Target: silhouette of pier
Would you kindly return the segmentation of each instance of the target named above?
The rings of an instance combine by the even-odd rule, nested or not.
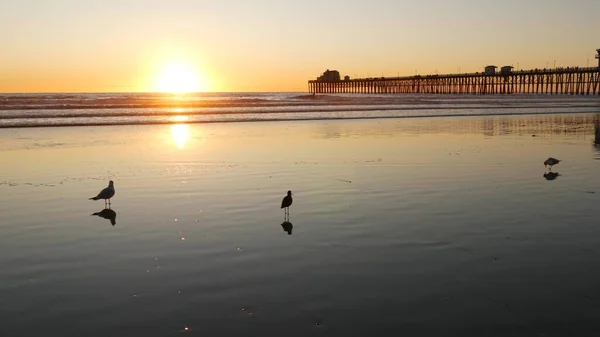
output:
[[[600,49],[597,50],[598,67],[563,67],[559,68],[523,70],[514,71],[512,66],[504,66],[497,72],[495,66],[487,66],[483,72],[458,74],[428,75],[351,79],[347,76],[341,79],[338,72],[328,70],[316,80],[309,80],[307,89],[312,93],[393,94],[469,94],[478,95],[501,94],[538,94],[561,95],[600,95]]]

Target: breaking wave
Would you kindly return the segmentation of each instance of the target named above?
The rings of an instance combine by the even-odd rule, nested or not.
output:
[[[587,96],[553,96],[531,95],[489,96],[445,95],[358,95],[354,94],[318,95],[295,93],[206,93],[178,96],[166,94],[128,93],[104,94],[8,94],[0,95],[0,128],[96,125],[125,125],[148,124],[233,122],[342,119],[432,117],[582,113],[600,113],[600,98]]]

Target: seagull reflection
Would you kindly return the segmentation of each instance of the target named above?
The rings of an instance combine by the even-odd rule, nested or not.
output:
[[[550,171],[543,174],[543,176],[546,180],[551,181],[549,180],[554,180],[561,175],[557,172],[554,172]]]
[[[287,235],[292,235],[293,225],[292,223],[288,221],[284,221],[281,225],[284,231],[285,231],[289,234]]]
[[[102,211],[91,214],[92,215],[98,216],[108,220],[110,220],[111,223],[114,227],[116,224],[116,219],[117,213],[112,209],[106,208],[102,210]]]

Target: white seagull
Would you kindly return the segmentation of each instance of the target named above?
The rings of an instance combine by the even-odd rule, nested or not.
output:
[[[113,180],[109,181],[109,186],[103,189],[97,196],[88,199],[91,200],[95,200],[104,199],[105,201],[105,206],[106,204],[106,200],[108,200],[108,205],[110,205],[110,200],[115,194],[115,190]]]
[[[552,167],[552,166],[557,164],[562,160],[555,159],[557,158],[549,157],[548,159],[544,161],[544,165],[546,166],[550,166],[550,170]]]

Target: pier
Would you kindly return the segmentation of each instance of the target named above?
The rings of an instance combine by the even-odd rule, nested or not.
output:
[[[308,81],[308,89],[310,93],[396,94],[468,94],[479,95],[502,94],[537,94],[560,95],[600,95],[600,49],[596,57],[599,61],[599,65],[595,67],[566,67],[547,69],[538,69],[514,71],[512,67],[508,66],[503,67],[497,72],[495,66],[487,66],[484,71],[475,73],[432,75],[418,75],[410,76],[351,79],[347,76],[342,79],[337,71],[328,70],[317,79]]]

